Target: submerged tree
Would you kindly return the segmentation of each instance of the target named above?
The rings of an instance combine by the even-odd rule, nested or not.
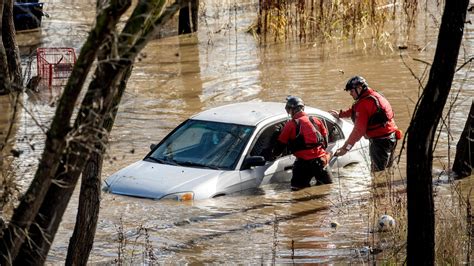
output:
[[[198,19],[199,1],[197,0],[191,0],[188,5],[184,5],[184,7],[180,9],[179,15],[178,32],[180,34],[185,34],[195,32],[198,30]]]
[[[439,33],[437,46],[428,81],[414,114],[408,130],[407,153],[407,192],[408,214],[407,261],[408,265],[435,265],[435,224],[432,179],[433,142],[436,130],[451,88],[464,29],[467,8],[469,0],[446,1]]]

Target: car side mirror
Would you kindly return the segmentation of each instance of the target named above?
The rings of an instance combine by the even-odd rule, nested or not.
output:
[[[150,150],[153,150],[156,146],[157,145],[153,143],[151,144],[150,145]]]
[[[261,166],[265,165],[266,161],[264,157],[262,156],[249,156],[245,158],[243,164],[243,169],[247,169],[254,166]]]

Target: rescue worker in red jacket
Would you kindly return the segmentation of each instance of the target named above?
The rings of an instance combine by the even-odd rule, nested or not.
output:
[[[370,144],[369,151],[371,162],[371,168],[373,172],[381,171],[392,165],[392,154],[395,148],[397,141],[400,137],[401,133],[396,126],[394,119],[394,114],[390,104],[386,98],[369,87],[365,79],[360,76],[354,76],[346,83],[345,91],[349,91],[350,94],[355,101],[349,110],[342,111],[331,110],[330,113],[337,118],[341,118],[350,117],[354,123],[354,127],[349,137],[346,141],[344,145],[335,152],[333,156],[342,156],[354,146],[354,144],[364,136],[369,139]]]
[[[295,191],[306,187],[310,187],[310,181],[314,176],[318,185],[332,183],[332,178],[330,173],[326,167],[328,160],[328,156],[325,150],[327,146],[327,129],[320,120],[315,117],[309,117],[304,111],[304,103],[301,98],[294,96],[288,96],[285,108],[287,112],[291,117],[291,120],[287,121],[282,130],[279,136],[273,152],[275,156],[279,155],[287,146],[296,158],[293,167],[293,172],[291,182],[291,189]]]

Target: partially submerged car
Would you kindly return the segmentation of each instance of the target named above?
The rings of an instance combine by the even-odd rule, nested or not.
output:
[[[170,133],[157,145],[151,144],[151,150],[144,159],[134,163],[118,171],[105,180],[104,190],[112,193],[159,200],[164,199],[187,200],[211,198],[230,194],[275,182],[289,182],[292,174],[291,170],[295,157],[287,151],[277,158],[272,157],[271,150],[280,130],[289,118],[286,112],[284,103],[268,102],[245,102],[227,105],[210,109],[197,114],[182,123]],[[317,117],[324,122],[329,132],[328,151],[333,153],[337,148],[342,146],[352,130],[353,124],[346,120],[337,119],[327,112],[306,105],[305,111],[308,115]],[[354,163],[368,163],[368,140],[362,139],[345,155],[331,160],[330,167],[342,167]]]

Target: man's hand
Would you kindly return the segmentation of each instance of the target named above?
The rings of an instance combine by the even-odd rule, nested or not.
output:
[[[334,116],[334,117],[339,119],[339,111],[335,110],[330,110],[329,113]]]
[[[337,149],[333,156],[342,156],[346,154],[348,150],[346,148],[342,147],[343,148],[339,148],[338,151]]]
[[[333,156],[332,153],[328,152],[325,156],[321,157],[322,162],[323,160],[324,166],[325,166],[329,164],[330,160]]]

